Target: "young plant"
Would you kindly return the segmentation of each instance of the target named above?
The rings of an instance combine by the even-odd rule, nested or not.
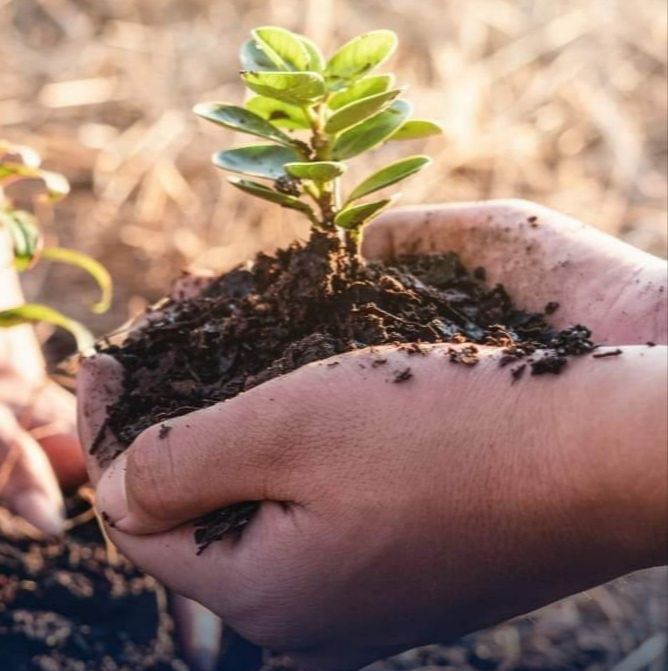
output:
[[[214,165],[245,177],[228,179],[233,186],[251,195],[303,213],[317,229],[328,231],[340,230],[351,252],[356,249],[362,227],[392,202],[392,197],[367,200],[369,196],[416,173],[432,161],[425,155],[414,155],[394,162],[369,176],[342,198],[340,181],[347,169],[347,162],[388,141],[417,139],[442,133],[441,127],[432,121],[411,118],[411,104],[402,99],[404,89],[396,86],[394,74],[370,74],[392,55],[397,45],[397,36],[390,30],[375,30],[352,39],[326,60],[315,44],[305,37],[281,28],[268,26],[256,28],[241,49],[241,79],[254,95],[242,106],[217,102],[201,103],[194,107],[195,114],[224,127],[261,138],[270,142],[217,152],[213,158]]]
[[[62,175],[44,170],[40,167],[41,159],[35,151],[27,147],[15,145],[0,140],[0,228],[5,228],[13,245],[14,267],[20,272],[30,268],[41,259],[67,263],[82,268],[94,278],[101,290],[100,300],[91,307],[94,313],[103,313],[108,309],[112,298],[112,285],[110,276],[104,267],[93,259],[76,251],[59,247],[45,247],[35,216],[28,211],[15,208],[5,192],[5,188],[21,180],[40,180],[44,186],[39,198],[51,202],[59,200],[69,193],[69,184]],[[95,340],[85,327],[54,309],[42,304],[30,303],[9,309],[0,310],[0,328],[13,326],[24,323],[45,321],[65,329],[73,335],[80,351],[90,350]]]

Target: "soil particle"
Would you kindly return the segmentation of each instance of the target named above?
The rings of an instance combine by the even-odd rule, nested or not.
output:
[[[512,369],[511,370],[511,375],[513,379],[513,383],[521,379],[525,372],[527,367],[527,363],[521,363],[520,365]]]
[[[534,215],[535,216],[529,216],[527,219],[528,223],[534,228],[538,227],[538,217]]]
[[[616,350],[611,350],[603,352],[598,352],[593,354],[592,357],[597,359],[611,357],[618,356],[622,354],[622,349],[614,349]]]
[[[130,334],[122,346],[103,344],[98,349],[115,357],[125,368],[123,393],[116,404],[110,408],[107,426],[122,447],[127,447],[140,432],[152,425],[225,400],[262,383],[304,365],[350,351],[382,345],[402,346],[408,354],[424,354],[420,343],[470,344],[455,355],[460,363],[471,365],[477,360],[476,343],[505,349],[502,362],[517,361],[542,351],[542,355],[531,361],[532,374],[559,373],[569,357],[592,350],[589,331],[580,325],[559,331],[548,324],[543,313],[529,313],[516,307],[502,285],[486,286],[484,271],[467,272],[455,253],[397,258],[390,264],[375,262],[364,264],[346,254],[336,236],[314,232],[307,244],[296,243],[272,256],[259,254],[251,269],[239,268],[217,278],[198,295],[166,301],[140,329]],[[227,533],[240,530],[249,521],[258,504],[248,503],[214,512],[198,521],[195,536],[200,550]],[[117,455],[97,441],[92,450],[103,466]]]
[[[541,352],[538,358],[530,361],[531,371],[531,375],[554,374],[559,374],[567,364],[567,358],[564,356]]]
[[[403,352],[407,353],[409,355],[419,355],[426,356],[429,352],[425,347],[421,346],[417,341],[413,343],[409,343],[405,345],[401,345],[398,349]]]
[[[172,428],[173,427],[168,424],[164,423],[160,425],[160,426],[158,434],[158,438],[161,440],[165,439],[169,434],[171,432]]]
[[[479,362],[478,349],[474,344],[459,348],[449,347],[446,352],[451,362],[471,366],[475,365]]]
[[[405,369],[398,370],[393,372],[393,383],[401,383],[407,381],[413,377],[413,374],[410,367],[406,367]]]
[[[372,363],[372,367],[376,368],[387,363],[387,359],[383,358],[376,358]]]
[[[656,343],[652,341],[648,341],[646,344],[646,346],[651,347],[655,347],[656,345]]]
[[[549,316],[553,314],[559,309],[560,305],[557,301],[552,301],[547,303],[544,309],[545,314]]]

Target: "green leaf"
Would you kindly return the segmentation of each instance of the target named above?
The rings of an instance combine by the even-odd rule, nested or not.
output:
[[[328,107],[333,110],[338,109],[358,100],[364,98],[384,92],[390,89],[394,82],[394,75],[390,74],[384,74],[380,75],[375,75],[359,80],[350,86],[335,93],[328,100]]]
[[[326,91],[324,81],[320,74],[313,72],[250,72],[242,72],[241,77],[248,88],[258,94],[292,104],[301,105],[311,104],[324,96]]]
[[[278,71],[280,68],[275,65],[265,52],[261,50],[253,39],[248,39],[241,47],[239,55],[242,66],[244,70],[257,71]]]
[[[405,101],[399,100],[393,102],[389,108],[345,131],[335,141],[332,152],[332,157],[336,160],[348,159],[376,146],[391,136],[410,114],[411,106]]]
[[[287,146],[294,146],[294,141],[290,137],[253,112],[237,106],[223,103],[208,102],[196,104],[193,109],[194,113],[203,118],[233,130],[265,138]]]
[[[336,216],[334,222],[338,227],[350,230],[356,230],[376,216],[383,209],[391,202],[391,199],[384,199],[384,200],[347,207],[339,212]]]
[[[370,96],[351,103],[341,108],[332,115],[328,120],[325,126],[325,131],[332,134],[340,132],[363,121],[378,112],[386,108],[402,91],[400,88]]]
[[[280,101],[262,96],[254,96],[245,103],[245,107],[273,125],[291,130],[302,129],[306,129],[310,127],[309,119],[303,108]]]
[[[280,193],[269,188],[262,184],[248,180],[233,178],[228,178],[229,183],[241,190],[264,200],[281,205],[283,207],[300,211],[307,215],[313,223],[318,223],[315,214],[308,204],[293,196]]]
[[[297,35],[298,38],[302,43],[309,55],[309,64],[307,70],[318,72],[322,72],[325,67],[325,59],[318,47],[308,38],[302,35]]]
[[[310,55],[302,41],[295,35],[289,31],[278,27],[267,26],[254,29],[251,33],[259,50],[264,52],[268,59],[281,70],[303,71],[308,70],[311,60]]]
[[[319,182],[326,182],[340,176],[346,171],[347,167],[344,163],[325,161],[320,161],[316,162],[299,162],[287,163],[283,166],[289,174],[300,179],[304,179]]]
[[[21,210],[2,210],[0,214],[0,224],[8,230],[13,243],[14,265],[18,271],[26,270],[34,263],[41,245],[41,238],[35,217],[31,213]]]
[[[70,189],[69,184],[64,176],[53,172],[48,171],[29,165],[11,162],[0,162],[0,187],[22,179],[38,179],[42,181],[46,187],[48,200],[54,201],[59,200],[68,194]]]
[[[435,135],[439,135],[443,133],[442,127],[433,121],[416,119],[406,121],[389,139],[390,141],[401,140],[408,140],[419,139]]]
[[[351,193],[348,199],[348,203],[400,181],[414,174],[427,165],[431,163],[431,159],[425,155],[419,155],[402,159],[383,168],[370,176],[358,185]]]
[[[101,292],[100,300],[92,306],[92,311],[98,314],[108,311],[111,304],[113,293],[111,276],[103,265],[87,255],[74,250],[57,247],[45,247],[41,253],[41,258],[72,265],[80,268],[90,274],[97,283]]]
[[[273,145],[255,145],[217,152],[213,157],[213,164],[222,169],[257,177],[275,180],[285,175],[284,164],[300,160],[302,156],[294,149]]]
[[[327,64],[325,74],[329,85],[336,89],[366,75],[390,57],[396,48],[398,40],[396,34],[389,30],[378,30],[365,33],[353,39],[340,48],[332,57]]]
[[[10,327],[26,323],[47,322],[69,331],[75,338],[78,350],[83,353],[92,350],[95,342],[91,333],[81,324],[65,316],[61,313],[45,305],[28,303],[15,308],[0,310],[0,327]]]

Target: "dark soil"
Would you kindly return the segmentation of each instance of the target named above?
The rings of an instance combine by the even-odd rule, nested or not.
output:
[[[295,244],[273,256],[259,255],[251,269],[237,269],[218,278],[197,298],[174,298],[151,315],[148,324],[129,336],[122,346],[106,345],[99,349],[115,357],[125,368],[124,394],[110,410],[107,427],[124,447],[129,445],[138,434],[151,425],[230,398],[261,383],[314,361],[367,346],[395,344],[411,354],[421,353],[419,343],[468,343],[465,348],[447,350],[451,362],[468,366],[477,364],[477,344],[504,348],[503,365],[526,359],[532,374],[560,373],[570,357],[593,350],[589,329],[578,325],[560,332],[549,325],[544,313],[529,313],[517,308],[502,286],[486,287],[484,269],[468,272],[455,254],[399,258],[391,265],[376,263],[365,265],[345,254],[337,237],[315,232],[308,244]],[[213,541],[246,525],[257,505],[251,502],[208,515],[197,524],[196,538],[200,551]],[[103,465],[117,455],[102,451],[99,440],[93,448]],[[392,382],[403,383],[413,375],[409,366],[395,374]],[[513,367],[508,380],[517,381],[524,369]],[[545,312],[554,312],[558,306],[549,303]]]
[[[73,529],[64,540],[39,542],[14,531],[7,516],[0,519],[0,669],[16,671],[187,671],[186,665],[175,656],[171,621],[165,610],[165,594],[162,587],[122,558],[110,565],[96,522],[92,520]],[[86,504],[72,501],[73,513],[83,510]]]

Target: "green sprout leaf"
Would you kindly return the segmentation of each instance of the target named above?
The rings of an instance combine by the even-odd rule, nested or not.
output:
[[[342,228],[345,249],[353,253],[351,241],[358,240],[361,227],[390,203],[391,199],[354,205],[358,200],[396,183],[416,173],[431,161],[427,156],[413,156],[396,161],[372,174],[355,187],[342,209],[339,183],[347,168],[346,162],[390,140],[416,139],[441,133],[440,127],[432,121],[409,120],[412,105],[400,99],[403,89],[396,87],[394,75],[372,73],[396,51],[397,37],[391,30],[375,30],[356,37],[345,44],[326,62],[317,46],[308,38],[279,27],[265,26],[254,29],[240,51],[244,68],[241,77],[247,88],[255,93],[242,108],[218,103],[197,105],[195,112],[226,127],[259,136],[276,144],[255,145],[219,152],[213,156],[218,167],[260,180],[229,179],[234,187],[256,197],[304,213],[319,230],[333,232]],[[272,184],[263,185],[262,180],[272,180]]]
[[[251,176],[275,180],[285,175],[284,165],[291,162],[298,161],[303,157],[295,150],[290,148],[273,145],[253,145],[220,152],[214,154],[213,161],[216,166],[222,169]]]
[[[264,119],[253,112],[237,106],[223,103],[208,102],[198,104],[192,109],[196,114],[205,119],[223,126],[229,129],[257,136],[288,146],[294,146],[294,140]]]
[[[389,30],[376,30],[361,35],[353,39],[340,48],[332,57],[327,64],[325,74],[329,85],[335,90],[369,73],[390,57],[396,48],[398,40],[396,34]]]
[[[245,107],[273,125],[274,126],[294,130],[306,129],[310,127],[309,118],[303,108],[298,106],[262,96],[254,96],[245,103]]]
[[[328,100],[328,107],[333,110],[336,110],[358,100],[387,91],[393,86],[395,77],[391,74],[382,74],[368,77],[359,80],[350,86],[335,93]]]
[[[297,35],[297,37],[302,43],[309,55],[309,63],[307,68],[304,69],[317,72],[322,72],[325,67],[325,60],[323,55],[317,46],[309,39],[301,35]]]
[[[24,271],[33,265],[39,252],[41,244],[41,238],[35,217],[29,212],[22,210],[0,210],[0,225],[5,227],[8,231],[13,244],[14,260],[14,266],[19,271]]]
[[[45,305],[28,303],[15,308],[0,310],[0,328],[15,326],[26,323],[47,322],[64,329],[71,333],[76,341],[78,350],[83,353],[91,351],[94,346],[94,339],[91,333],[81,324],[65,316],[56,310]]]
[[[248,88],[258,94],[292,104],[299,105],[310,104],[322,98],[326,91],[324,80],[321,75],[315,72],[259,72],[249,71],[241,73],[241,77]]]
[[[418,139],[442,134],[443,130],[440,125],[432,121],[415,119],[406,121],[389,139],[391,141],[399,141]]]
[[[301,71],[308,70],[311,61],[311,57],[304,44],[296,35],[285,29],[271,26],[257,28],[251,31],[257,46],[278,69],[290,71]]]
[[[254,71],[278,71],[279,69],[264,51],[262,51],[253,39],[248,39],[241,47],[239,55],[242,66],[245,70]]]
[[[410,104],[405,101],[398,100],[393,102],[388,109],[381,112],[343,132],[335,141],[332,151],[332,157],[337,160],[352,158],[380,144],[388,138],[397,130],[410,114],[411,110]]]
[[[325,126],[325,132],[332,134],[338,133],[367,119],[388,106],[402,91],[400,88],[370,96],[351,103],[341,108],[330,117]]]
[[[101,292],[100,300],[93,305],[91,309],[94,313],[99,314],[106,312],[109,309],[113,295],[112,282],[111,277],[107,270],[99,262],[85,254],[69,249],[57,247],[45,247],[41,253],[41,258],[72,265],[80,268],[90,274],[98,285]]]
[[[262,184],[248,180],[233,178],[228,178],[229,183],[241,190],[252,195],[267,201],[281,205],[283,207],[300,211],[308,216],[313,223],[318,223],[315,214],[308,204],[295,197],[275,191]]]
[[[38,179],[42,181],[46,187],[48,200],[53,201],[60,200],[68,194],[70,189],[69,184],[64,176],[29,165],[11,162],[0,162],[0,187],[6,186],[16,181],[23,179]]]
[[[286,163],[284,167],[287,173],[299,179],[311,180],[320,183],[332,180],[342,175],[346,171],[346,167],[345,163],[326,161],[318,161],[314,162],[300,162]]]
[[[390,203],[392,199],[385,199],[383,200],[351,206],[343,209],[336,216],[334,221],[335,225],[341,228],[349,230],[355,230],[367,223],[376,216]]]
[[[369,194],[396,183],[414,174],[427,165],[431,163],[431,159],[425,155],[419,155],[402,159],[387,166],[373,174],[358,185],[351,193],[348,199],[348,202],[361,198]]]

